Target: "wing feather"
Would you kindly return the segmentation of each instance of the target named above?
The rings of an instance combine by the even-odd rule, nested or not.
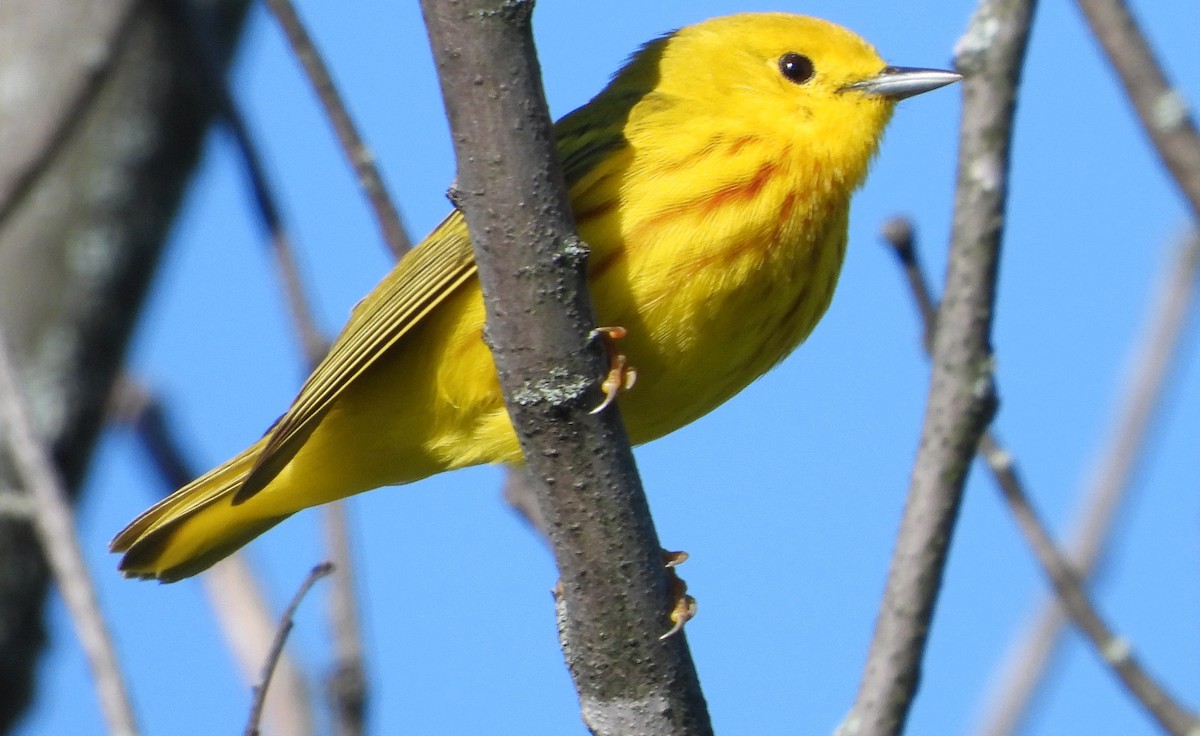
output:
[[[475,277],[477,270],[464,218],[456,210],[429,235],[423,243],[404,257],[374,290],[353,311],[349,323],[303,387],[290,408],[268,432],[265,444],[254,466],[232,499],[235,504],[246,500],[266,486],[295,455],[342,392],[447,297]],[[565,118],[555,127],[567,186],[584,185],[582,180],[616,158],[615,153],[628,145],[621,131],[626,115],[640,95],[623,95],[612,104],[597,108],[588,106]],[[602,121],[584,112],[601,108],[612,114]]]
[[[476,267],[464,220],[459,212],[454,212],[418,247],[405,256],[367,297],[355,307],[348,323],[325,357],[307,380],[289,409],[268,432],[268,439],[253,468],[233,498],[234,504],[246,500],[265,487],[292,458],[342,392],[431,311],[475,275]]]

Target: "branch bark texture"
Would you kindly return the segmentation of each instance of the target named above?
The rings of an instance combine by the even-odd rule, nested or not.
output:
[[[956,52],[956,66],[966,77],[963,83],[964,106],[960,137],[958,178],[948,271],[932,347],[933,370],[924,422],[905,509],[859,695],[841,730],[843,734],[900,734],[919,684],[921,662],[969,467],[996,406],[990,339],[1006,197],[1012,125],[1017,90],[1035,0],[1001,1],[980,3]]]
[[[613,407],[592,416],[588,412],[602,401],[598,383],[607,367],[598,347],[588,336],[595,323],[586,286],[587,247],[576,236],[557,159],[530,31],[531,1],[425,0],[421,1],[437,64],[459,164],[455,197],[466,217],[474,243],[487,306],[487,333],[510,415],[517,431],[560,572],[560,633],[569,669],[577,687],[586,724],[595,734],[709,734],[711,729],[695,670],[682,635],[660,641],[671,605],[660,548],[621,419]]]

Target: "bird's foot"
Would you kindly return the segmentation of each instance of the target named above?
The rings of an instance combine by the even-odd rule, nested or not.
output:
[[[669,590],[674,604],[669,616],[673,624],[669,630],[658,638],[664,640],[682,631],[684,625],[694,618],[697,612],[697,603],[694,597],[687,594],[687,585],[674,569],[688,559],[688,553],[683,551],[674,552],[663,550],[663,558],[667,573]]]
[[[637,373],[635,368],[628,363],[628,358],[617,348],[617,342],[628,334],[624,326],[597,327],[589,335],[590,339],[600,339],[609,358],[609,370],[601,384],[601,389],[605,396],[604,400],[589,413],[597,414],[613,403],[619,394],[632,388],[636,381]]]

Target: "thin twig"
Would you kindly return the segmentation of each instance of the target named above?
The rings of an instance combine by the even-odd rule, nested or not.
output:
[[[921,662],[971,459],[995,409],[990,336],[1004,216],[1013,110],[1034,6],[1033,0],[986,0],[979,5],[956,52],[957,68],[966,74],[954,219],[945,294],[933,340],[933,368],[925,417],[905,509],[858,697],[840,732],[844,734],[897,734],[903,729],[920,677]]]
[[[261,664],[267,655],[266,647],[277,625],[260,585],[245,556],[238,551],[209,570],[199,578],[223,634],[246,679],[252,681],[258,677]],[[197,475],[191,463],[185,458],[181,443],[158,396],[140,382],[127,375],[118,380],[109,409],[110,420],[132,428],[168,492],[185,484]],[[280,658],[266,704],[266,721],[278,733],[293,736],[307,736],[314,732],[313,712],[307,679],[295,661],[285,652]]]
[[[1030,504],[1008,454],[990,443],[982,442],[980,448],[991,466],[997,469],[997,481],[1026,538],[1055,589],[1058,599],[1076,625],[1092,643],[1096,651],[1164,730],[1176,736],[1195,734],[1200,727],[1200,720],[1180,706],[1164,687],[1145,671],[1135,657],[1129,642],[1113,633],[1091,604],[1084,589],[1080,573],[1058,549]]]
[[[218,107],[241,156],[248,176],[260,221],[266,230],[292,318],[310,369],[316,366],[326,353],[329,342],[316,323],[275,195],[243,115],[217,65],[201,52],[210,86],[219,103]],[[338,501],[326,505],[323,511],[327,548],[335,569],[329,603],[335,666],[328,690],[332,698],[336,732],[349,736],[362,732],[367,688],[351,556],[349,533],[344,504]],[[280,9],[274,6],[300,60],[316,81],[321,80],[317,87],[345,147],[357,144],[356,150],[365,153],[329,75],[291,7]],[[359,175],[374,203],[385,236],[395,228],[402,240],[387,239],[397,256],[409,247],[406,234],[373,166]],[[308,59],[299,51],[304,44],[312,51]]]
[[[1121,0],[1076,0],[1091,29],[1106,53],[1163,163],[1189,202],[1194,217],[1200,225],[1200,133],[1181,93],[1172,87],[1131,13]]]
[[[1200,274],[1200,235],[1193,235],[1184,242],[1170,261],[1162,288],[1136,355],[1135,368],[1109,439],[1082,495],[1084,508],[1068,545],[1069,556],[1085,581],[1093,577],[1101,563],[1117,512],[1129,489],[1177,356],[1182,335],[1195,302],[1197,278]],[[1032,699],[1058,646],[1066,618],[1056,598],[1049,596],[1038,604],[1035,615],[1018,638],[1002,677],[997,677],[989,709],[978,732],[986,736],[1002,736],[1015,732],[1026,716]]]
[[[207,91],[232,138],[236,149],[242,160],[251,190],[256,213],[265,232],[281,279],[286,301],[307,362],[311,368],[323,357],[328,347],[328,340],[317,326],[303,283],[290,238],[284,225],[279,204],[269,180],[262,158],[240,108],[229,89],[223,66],[215,52],[214,34],[208,27],[206,18],[196,11],[192,3],[176,1],[170,7],[185,17],[182,26],[190,30],[187,39],[192,45],[192,57],[197,59]]]
[[[917,307],[923,331],[922,344],[927,353],[931,352],[933,334],[936,328],[937,308],[927,283],[915,244],[914,227],[909,219],[901,217],[892,217],[882,225],[881,233],[887,242],[891,245],[904,273]]]
[[[361,138],[321,56],[300,18],[289,0],[265,0],[268,6],[279,22],[296,56],[301,63],[335,131],[343,151],[371,205],[385,242],[395,257],[399,258],[412,247],[395,206],[375,162],[374,157]]]
[[[264,663],[260,682],[254,688],[250,713],[243,736],[258,736],[261,717],[266,696],[275,668],[279,660],[288,636],[294,625],[294,616],[303,598],[318,580],[332,572],[333,566],[329,561],[314,567],[300,587],[283,613],[267,658]]]
[[[980,732],[994,736],[1015,733],[1064,623],[1063,608],[1094,643],[1102,660],[1111,665],[1122,680],[1138,684],[1133,693],[1160,722],[1178,725],[1191,717],[1129,656],[1113,661],[1110,648],[1117,642],[1100,618],[1080,582],[1093,573],[1118,502],[1126,486],[1156,404],[1191,303],[1200,261],[1200,237],[1192,236],[1173,260],[1168,284],[1145,343],[1139,370],[1118,430],[1098,486],[1087,497],[1092,500],[1075,541],[1072,563],[1055,547],[1031,507],[1013,456],[990,430],[985,433],[978,448],[1051,583],[1062,593],[1044,603],[1039,623],[1026,638],[1012,683],[998,690],[1007,697]],[[883,234],[901,260],[916,304],[937,306],[926,277],[913,256],[916,251],[911,225],[900,227],[898,217],[884,226]],[[922,305],[923,326],[927,332],[932,326]],[[1122,641],[1119,646],[1127,652],[1130,646]]]
[[[673,603],[663,565],[663,556],[617,406],[591,414],[602,398],[596,379],[607,371],[597,343],[587,337],[596,324],[587,290],[586,247],[577,237],[557,156],[530,30],[530,0],[421,0],[459,161],[455,196],[470,231],[487,311],[486,332],[509,413],[546,522],[559,571],[560,641],[579,696],[584,721],[594,734],[707,735],[713,730],[683,633],[660,642]]]
[[[354,586],[349,526],[345,503],[331,503],[324,508],[326,547],[335,563],[331,580],[332,586],[328,600],[328,617],[333,636],[334,669],[328,677],[327,691],[333,711],[334,733],[338,736],[358,736],[364,732],[368,689],[356,590]]]
[[[81,551],[71,508],[64,488],[47,451],[37,436],[4,337],[0,332],[0,426],[7,437],[6,443],[31,504],[34,527],[91,669],[110,735],[132,736],[138,732],[133,711],[115,648],[99,606],[96,592]]]

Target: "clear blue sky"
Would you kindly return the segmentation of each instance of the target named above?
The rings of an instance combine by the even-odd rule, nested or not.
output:
[[[882,219],[901,211],[916,218],[926,262],[939,283],[944,265],[959,106],[956,88],[901,104],[868,184],[855,201],[848,258],[833,308],[810,340],[786,363],[709,417],[637,453],[663,544],[692,553],[683,571],[701,608],[687,631],[717,730],[720,734],[829,733],[853,701],[906,489],[928,378],[910,298],[877,233]],[[1020,105],[995,344],[1003,405],[996,426],[1013,448],[1041,509],[1062,530],[1105,434],[1149,301],[1187,217],[1072,3],[1041,4]],[[500,470],[484,467],[368,494],[351,501],[371,678],[370,731],[383,734],[583,734],[558,646],[549,591],[556,576],[547,552],[499,500]],[[287,405],[302,377],[298,353],[235,155],[218,132],[188,199],[131,353],[132,370],[163,393],[197,463],[209,468],[253,440]],[[240,733],[249,699],[193,580],[169,586],[121,581],[105,546],[110,536],[161,492],[130,434],[113,430],[100,443],[78,521],[147,734]],[[1200,327],[1192,325],[1182,365],[1097,593],[1104,613],[1176,692],[1200,692],[1199,566]],[[256,8],[235,75],[235,91],[269,162],[323,326],[331,333],[389,266],[372,222],[273,21]],[[412,233],[419,238],[443,216],[454,164],[417,3],[364,2],[300,4],[385,171]],[[586,101],[639,43],[680,25],[740,10],[784,10],[824,16],[860,32],[896,65],[947,66],[971,2],[643,2],[568,3],[543,0],[534,16],[550,105],[557,116]],[[909,733],[962,734],[975,721],[986,685],[1016,626],[1045,586],[987,476],[977,466],[972,475]],[[1149,722],[1074,636],[1030,734],[1136,734],[1153,732]],[[22,734],[99,734],[102,724],[81,654],[58,600],[50,608],[52,645],[41,675],[41,697]],[[1193,2],[1143,1],[1135,6],[1185,97],[1200,101],[1200,7]],[[312,512],[297,516],[248,548],[279,609],[321,553]],[[291,645],[302,663],[322,675],[329,661],[321,596],[303,607]]]

